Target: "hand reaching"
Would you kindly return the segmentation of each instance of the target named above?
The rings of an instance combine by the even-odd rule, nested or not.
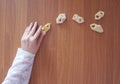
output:
[[[36,54],[39,48],[40,44],[42,40],[45,35],[46,34],[41,32],[42,26],[39,26],[39,28],[37,22],[32,23],[34,22],[32,22],[26,29],[22,37],[21,42],[21,47],[22,49],[31,53]]]

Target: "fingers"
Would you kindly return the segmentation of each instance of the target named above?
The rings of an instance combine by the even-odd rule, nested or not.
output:
[[[39,37],[41,32],[42,26],[40,26],[34,35],[33,38],[36,39]]]
[[[45,32],[41,32],[42,28],[42,26],[40,26],[37,30],[37,22],[33,22],[35,23],[31,22],[30,24],[26,29],[22,37],[23,38],[27,38],[31,37],[33,39],[38,41],[39,44],[43,38],[44,37],[46,33]]]
[[[30,31],[33,25],[33,23],[32,21],[28,27],[27,26],[23,35],[22,38],[29,34]]]
[[[27,33],[28,32],[29,33],[32,28],[33,24],[33,22],[32,21],[28,27]]]
[[[30,31],[29,36],[33,36],[35,34],[37,26],[37,22],[35,22],[31,30]]]
[[[38,40],[38,45],[40,45],[42,40],[46,34],[47,33],[41,33],[41,35],[39,39]]]

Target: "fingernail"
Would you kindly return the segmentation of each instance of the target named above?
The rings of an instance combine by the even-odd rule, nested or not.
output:
[[[46,32],[43,32],[43,35],[46,35]]]
[[[43,25],[40,25],[40,29],[42,26]]]
[[[30,23],[33,24],[33,22]]]
[[[37,24],[37,21],[34,22]]]

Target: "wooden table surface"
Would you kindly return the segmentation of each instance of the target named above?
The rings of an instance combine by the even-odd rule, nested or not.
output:
[[[120,84],[120,1],[118,0],[0,0],[0,84],[6,75],[9,68],[15,56],[18,47],[20,47],[20,40],[25,28],[29,23],[34,21],[38,21],[38,23],[43,25],[48,22],[52,23],[52,28],[47,34],[42,43],[38,53],[35,59],[34,65],[33,67],[31,79],[29,84]],[[99,34],[92,31],[89,26],[92,23],[97,23],[102,25],[104,29],[104,34]],[[67,20],[64,24],[58,25],[55,22],[56,16],[62,12],[67,13]],[[78,24],[72,21],[72,17],[75,13],[79,14],[85,18],[85,24]],[[103,10],[105,13],[105,17],[99,21],[95,21],[94,18],[95,13],[100,10]]]

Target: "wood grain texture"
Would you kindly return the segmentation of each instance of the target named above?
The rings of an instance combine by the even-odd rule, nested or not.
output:
[[[6,75],[9,68],[15,56],[18,47],[20,47],[20,40],[25,28],[29,23],[34,21],[38,21],[38,23],[43,25],[48,22],[52,23],[52,28],[47,34],[42,43],[35,60],[30,81],[30,84],[120,84],[120,10],[119,12],[120,4],[120,0],[0,0],[0,48],[0,84]],[[92,31],[89,27],[90,24],[95,22],[102,25],[104,29],[104,34],[99,34]],[[55,20],[57,15],[62,12],[67,13],[67,21],[63,24],[59,25],[55,24]],[[85,23],[80,25],[72,21],[72,16],[75,12],[85,18]],[[94,21],[94,14],[99,10],[103,10],[105,13],[105,17],[99,21]]]

